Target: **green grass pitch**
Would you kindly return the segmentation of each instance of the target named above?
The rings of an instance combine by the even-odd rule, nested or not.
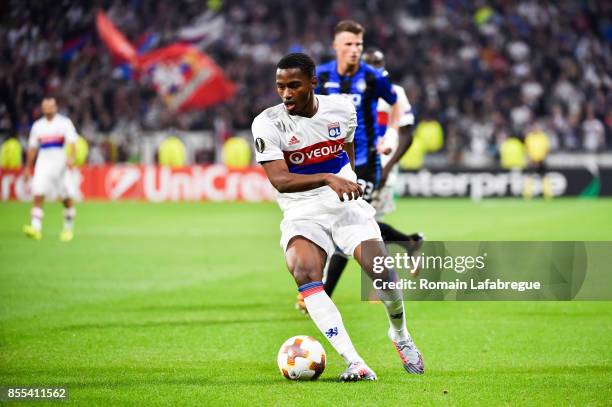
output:
[[[408,325],[425,358],[427,373],[422,376],[407,375],[385,334],[387,322],[382,306],[359,302],[359,275],[354,261],[340,283],[335,298],[356,347],[380,377],[376,383],[335,383],[344,365],[310,320],[293,310],[296,289],[285,267],[278,242],[281,214],[275,204],[168,203],[162,204],[89,202],[78,205],[75,241],[68,244],[58,242],[62,215],[59,204],[47,204],[43,241],[30,241],[21,235],[22,224],[28,222],[29,204],[0,202],[0,386],[68,386],[71,403],[83,405],[441,405],[611,405],[612,396],[612,302],[410,302],[407,307]],[[557,200],[551,201],[487,200],[477,203],[465,200],[416,200],[400,200],[398,210],[386,219],[405,231],[421,230],[432,240],[612,240],[612,200]],[[327,350],[328,366],[318,382],[288,382],[276,368],[276,353],[283,340],[298,334],[315,335]]]

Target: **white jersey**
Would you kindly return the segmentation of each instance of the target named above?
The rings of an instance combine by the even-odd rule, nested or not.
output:
[[[400,85],[392,84],[393,89],[397,95],[397,102],[399,109],[401,115],[398,122],[398,126],[402,127],[414,124],[415,120],[411,105],[403,88]],[[384,99],[380,98],[378,101],[377,113],[378,111],[378,124],[386,128],[391,111],[391,107]],[[384,146],[392,149],[390,154],[381,156],[382,163],[385,165],[398,147],[399,141],[397,137],[385,137],[382,141]]]
[[[397,163],[393,168],[389,175],[385,186],[376,192],[371,203],[376,210],[376,217],[380,222],[385,214],[395,210],[395,204],[393,200],[394,192],[394,185],[397,179],[399,171]],[[393,88],[397,95],[397,101],[401,115],[398,122],[398,126],[402,127],[414,124],[415,119],[412,108],[403,88],[399,85],[393,84]],[[390,154],[381,154],[381,163],[384,167],[389,161],[399,146],[398,132],[386,132],[381,141],[383,146],[391,149]],[[378,125],[386,129],[391,111],[391,106],[382,99],[378,99]]]
[[[48,120],[44,117],[37,120],[32,127],[27,147],[38,148],[38,156],[36,161],[32,183],[32,193],[36,196],[54,197],[58,195],[62,198],[76,198],[78,194],[77,183],[66,165],[66,154],[64,150],[65,143],[75,143],[78,137],[71,119],[56,113],[52,120]]]
[[[256,150],[256,161],[263,162],[284,159],[291,173],[300,174],[333,173],[356,182],[356,176],[349,163],[349,157],[343,149],[344,142],[352,142],[357,124],[356,112],[353,104],[342,97],[333,95],[329,96],[316,95],[319,105],[316,114],[310,118],[289,114],[282,103],[265,110],[254,119],[252,129]],[[339,201],[337,194],[328,185],[308,191],[292,193],[279,193],[277,199],[280,207],[284,212],[302,205],[323,200]]]
[[[413,125],[415,120],[411,105],[403,88],[396,84],[392,84],[393,89],[397,95],[397,103],[399,107],[401,115],[398,123],[399,127],[403,127],[409,125]],[[389,115],[391,111],[391,107],[384,99],[380,98],[378,101],[378,105],[377,110],[380,114],[382,112]]]
[[[55,114],[51,120],[47,120],[44,116],[34,122],[29,136],[28,147],[39,148],[36,167],[40,163],[53,161],[54,162],[65,164],[66,160],[66,155],[63,148],[66,143],[75,143],[78,137],[74,125],[70,119],[60,114]]]

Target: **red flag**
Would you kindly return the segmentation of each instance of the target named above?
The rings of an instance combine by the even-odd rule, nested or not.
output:
[[[232,97],[235,92],[235,85],[225,77],[220,67],[211,59],[196,48],[189,45],[177,43],[139,56],[137,60],[138,70],[149,78],[170,109],[177,111],[184,111],[204,108],[226,100]]]
[[[136,50],[125,37],[112,23],[105,14],[104,12],[98,10],[96,17],[96,24],[99,35],[112,55],[120,60],[120,62],[133,62],[136,56]]]

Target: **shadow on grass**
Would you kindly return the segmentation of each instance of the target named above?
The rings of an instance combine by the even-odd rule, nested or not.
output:
[[[235,379],[223,382],[216,382],[219,384],[246,385],[252,385],[256,386],[264,384],[265,385],[273,385],[286,384],[290,386],[307,386],[313,383],[339,384],[337,378],[332,375],[325,377],[321,377],[314,381],[296,381],[284,379],[281,374],[277,375],[265,376],[261,378]]]

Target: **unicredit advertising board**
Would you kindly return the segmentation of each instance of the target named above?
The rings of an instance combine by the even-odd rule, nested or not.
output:
[[[275,199],[275,192],[260,166],[239,170],[228,169],[225,165],[192,166],[176,169],[153,166],[128,165],[82,167],[71,172],[72,181],[80,186],[80,199],[115,200],[143,200],[155,202],[168,201],[197,201],[201,200],[218,201],[270,201]],[[29,200],[31,196],[30,186],[20,171],[10,171],[0,170],[0,189],[2,200]]]
[[[113,200],[142,200],[154,202],[169,201],[247,201],[251,202],[274,201],[276,193],[259,165],[240,170],[230,169],[223,165],[193,166],[177,169],[154,166],[130,165],[85,166],[73,171],[71,180],[79,186],[80,199]],[[541,192],[541,176],[527,172],[510,172],[498,170],[464,170],[436,171],[422,170],[417,172],[406,172],[400,174],[395,184],[397,195],[408,197],[469,197],[473,199],[521,196],[526,179],[532,179],[536,196]],[[612,196],[612,169],[603,169],[593,173],[584,168],[549,170],[546,175],[555,196]],[[0,170],[0,192],[2,200],[31,200],[30,186],[21,171]]]

